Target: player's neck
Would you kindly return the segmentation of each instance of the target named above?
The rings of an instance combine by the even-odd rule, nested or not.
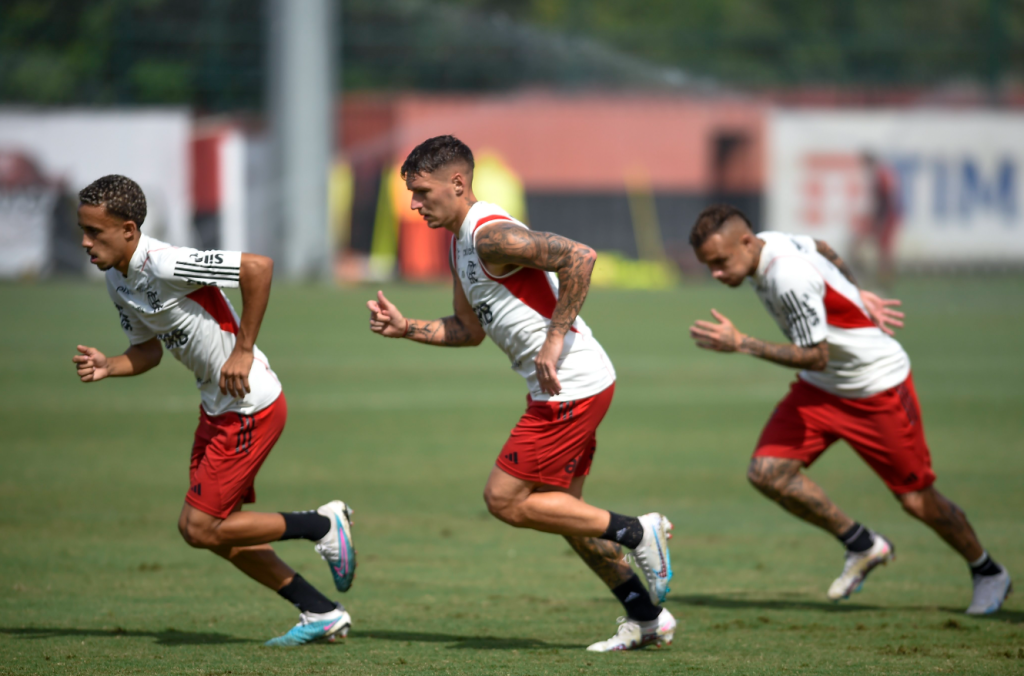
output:
[[[125,278],[127,275],[130,263],[138,246],[141,235],[139,237],[135,237],[132,241],[128,242],[124,256],[121,261],[114,266]]]
[[[468,214],[477,201],[472,191],[470,191],[459,198],[458,207],[455,216],[451,222],[443,226],[457,237]]]

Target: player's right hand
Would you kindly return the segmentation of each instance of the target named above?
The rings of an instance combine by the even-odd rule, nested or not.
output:
[[[76,364],[78,376],[82,382],[94,382],[109,377],[108,361],[107,357],[96,348],[78,345],[77,349],[81,354],[73,356],[73,362]]]
[[[860,296],[872,320],[883,332],[890,336],[894,336],[893,328],[903,328],[905,315],[902,311],[892,309],[901,305],[901,301],[896,299],[884,299],[873,293],[865,290],[860,290]]]
[[[377,299],[366,302],[370,312],[370,329],[375,333],[392,338],[403,338],[408,332],[408,321],[391,302],[387,300],[382,291],[378,290]]]

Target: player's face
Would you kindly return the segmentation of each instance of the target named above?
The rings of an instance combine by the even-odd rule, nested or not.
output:
[[[459,197],[462,192],[463,180],[461,172],[444,167],[430,174],[418,174],[414,176],[407,176],[406,185],[412,194],[410,208],[420,213],[430,228],[435,229],[442,228],[452,225],[459,215]]]
[[[127,221],[115,215],[108,213],[104,205],[96,206],[81,204],[78,210],[79,227],[82,231],[82,246],[90,257],[90,262],[104,271],[123,262],[127,256],[129,246],[134,236],[135,227],[133,221]]]
[[[754,241],[757,237],[743,224],[727,224],[720,231],[710,236],[696,252],[698,259],[709,267],[713,278],[731,287],[737,287],[753,272],[757,265],[759,250]]]

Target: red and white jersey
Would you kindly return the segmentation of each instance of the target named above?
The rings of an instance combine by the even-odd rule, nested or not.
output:
[[[616,376],[610,360],[582,318],[578,316],[565,337],[563,351],[557,366],[557,375],[562,388],[557,396],[542,393],[538,382],[534,360],[546,339],[551,317],[558,299],[558,280],[556,274],[533,268],[520,267],[500,277],[490,275],[476,253],[476,235],[480,226],[497,221],[505,221],[527,228],[498,206],[478,201],[473,205],[452,244],[453,265],[466,296],[486,333],[508,356],[515,371],[527,380],[531,397],[537,401],[572,401],[596,395],[613,384]]]
[[[199,250],[173,246],[142,234],[125,277],[113,267],[106,272],[108,292],[118,311],[122,328],[132,344],[136,345],[157,337],[168,351],[194,373],[204,409],[211,417],[230,411],[249,415],[268,407],[283,390],[264,353],[254,346],[254,361],[249,376],[250,393],[241,400],[221,393],[219,387],[220,370],[235,346],[239,317],[219,287],[238,288],[239,282],[241,252]]]
[[[813,237],[775,232],[762,232],[757,235],[764,243],[757,269],[752,278],[758,296],[791,342],[799,346],[808,347],[827,340],[829,348],[829,363],[824,371],[801,370],[799,378],[839,397],[860,398],[871,396],[902,383],[910,373],[910,359],[897,340],[883,333],[872,321],[860,297],[859,289],[844,276],[836,266],[818,252]]]

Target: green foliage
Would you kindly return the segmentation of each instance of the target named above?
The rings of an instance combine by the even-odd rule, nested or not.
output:
[[[681,622],[671,649],[595,656],[582,648],[613,633],[621,607],[559,537],[504,526],[486,513],[480,493],[495,456],[524,407],[525,387],[493,344],[455,351],[378,338],[367,330],[365,304],[376,288],[275,287],[259,342],[284,384],[290,412],[286,432],[257,477],[259,510],[311,509],[335,497],[353,503],[360,569],[352,591],[340,596],[354,616],[353,634],[343,643],[291,650],[266,650],[260,643],[296,622],[295,609],[208,552],[190,549],[176,532],[199,402],[191,375],[171,358],[144,376],[85,385],[76,381],[70,356],[80,341],[115,353],[127,345],[103,285],[80,282],[29,286],[0,285],[0,448],[0,675],[50,674],[852,674],[1020,674],[1024,663],[1024,601],[1016,594],[996,617],[965,618],[971,586],[964,563],[930,531],[904,514],[874,474],[842,443],[831,448],[809,472],[845,510],[895,541],[899,560],[873,573],[862,593],[842,605],[826,602],[824,592],[843,564],[836,540],[786,514],[750,487],[743,476],[751,447],[793,373],[747,357],[700,352],[686,336],[686,326],[715,306],[748,332],[771,339],[780,335],[750,290],[696,284],[663,292],[592,290],[583,313],[615,363],[620,378],[586,490],[587,500],[623,513],[663,510],[675,521],[673,590],[666,605]],[[1019,578],[1024,574],[1022,409],[1024,285],[1020,279],[929,279],[899,286],[909,320],[901,337],[911,356],[940,489],[964,507],[988,549]],[[411,316],[434,317],[451,312],[450,288],[390,286],[387,295]],[[330,574],[307,541],[275,544],[282,557],[319,588],[332,590]]]
[[[1024,0],[860,0],[646,0],[338,0],[343,81],[349,89],[502,90],[525,86],[674,88],[688,81],[682,74],[751,87],[794,85],[934,85],[963,80],[995,84],[1024,75]],[[38,103],[187,103],[204,110],[259,109],[264,102],[266,29],[263,21],[265,2],[244,0],[9,0],[0,4],[0,101]]]

